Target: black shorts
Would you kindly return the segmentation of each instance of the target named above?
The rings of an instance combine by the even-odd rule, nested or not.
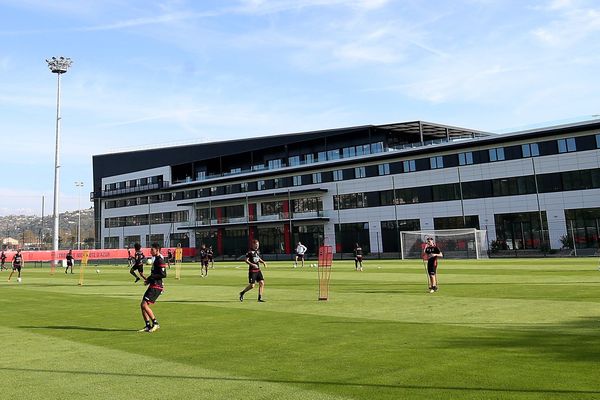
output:
[[[304,254],[296,254],[297,259],[300,260],[304,260]]]
[[[248,279],[250,284],[253,284],[257,282],[264,281],[264,279],[261,271],[260,270],[258,271],[250,271],[248,274]]]
[[[208,258],[207,260],[201,260],[201,266],[204,267],[208,267],[209,263],[209,262]]]
[[[133,265],[131,268],[132,271],[136,271],[136,270],[140,272],[141,273],[143,273],[143,265]]]
[[[436,275],[437,265],[437,257],[433,257],[427,260],[427,270],[429,275],[434,276]]]
[[[71,261],[67,261],[67,267],[72,267],[73,266],[73,262]]]
[[[355,259],[356,262],[361,262],[363,261],[363,257],[361,254],[360,256],[356,256]]]
[[[19,271],[20,273],[21,269],[21,265],[13,265],[13,271]]]
[[[160,295],[162,294],[162,290],[157,288],[151,287],[149,287],[144,294],[143,299],[145,301],[151,304],[154,304]]]

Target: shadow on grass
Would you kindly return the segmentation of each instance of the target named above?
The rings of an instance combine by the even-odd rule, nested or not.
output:
[[[205,303],[233,303],[231,302],[239,303],[239,300],[163,300],[165,301],[161,301],[161,303],[196,303],[200,304]]]
[[[569,361],[588,362],[595,362],[600,359],[600,337],[597,332],[600,327],[600,317],[588,317],[557,324],[533,324],[519,329],[503,330],[501,334],[496,330],[484,336],[452,339],[444,346],[453,348],[484,349],[512,349],[520,350],[524,353],[543,355]]]
[[[0,367],[0,371],[20,372],[79,375],[126,377],[146,378],[155,379],[170,379],[204,381],[256,382],[280,384],[303,385],[319,385],[353,387],[367,387],[382,389],[400,389],[460,391],[475,392],[510,393],[536,393],[541,395],[546,394],[600,394],[600,390],[578,390],[560,389],[528,388],[505,388],[483,387],[419,385],[356,383],[345,382],[296,380],[264,379],[258,379],[255,377],[216,377],[157,374],[127,373],[96,371],[66,370],[26,368]]]
[[[87,331],[108,332],[137,332],[137,329],[121,329],[105,328],[95,327],[73,326],[21,326],[18,328],[25,329],[38,329],[61,330],[78,330]]]

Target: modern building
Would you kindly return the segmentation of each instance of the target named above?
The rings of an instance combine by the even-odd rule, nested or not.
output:
[[[245,253],[250,239],[259,238],[264,253],[284,254],[292,252],[299,239],[314,253],[321,242],[335,244],[335,252],[351,252],[356,242],[369,252],[399,255],[399,231],[472,227],[488,230],[488,242],[505,249],[559,248],[574,239],[578,248],[597,248],[600,216],[600,120],[591,120],[499,135],[467,129],[419,121],[382,125],[373,125],[98,155],[93,157],[96,234],[103,248],[121,248],[139,241],[143,246],[155,241],[167,246],[197,247],[202,243],[213,246],[216,254],[235,257]]]

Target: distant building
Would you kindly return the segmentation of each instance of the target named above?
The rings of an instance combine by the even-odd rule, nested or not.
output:
[[[367,252],[398,253],[400,243],[397,236],[401,230],[438,229],[473,227],[487,230],[489,239],[508,249],[540,248],[544,243],[559,249],[565,236],[574,236],[578,248],[597,247],[600,228],[600,121],[595,120],[499,135],[420,121],[355,127],[99,155],[93,156],[96,234],[104,248],[119,248],[139,242],[147,246],[154,240],[169,246],[212,245],[217,255],[238,255],[244,253],[250,239],[259,238],[264,253],[292,253],[295,244],[300,239],[313,253],[323,241],[334,244],[336,252],[350,252],[357,241]]]
[[[5,249],[9,249],[18,248],[20,242],[17,240],[13,238],[9,237],[2,239],[2,248]]]

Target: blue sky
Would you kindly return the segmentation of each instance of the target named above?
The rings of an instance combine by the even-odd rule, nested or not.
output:
[[[440,0],[286,0],[190,1],[0,0],[0,137],[4,149],[0,164],[0,215],[15,213],[41,214],[41,196],[46,196],[46,215],[52,208],[56,76],[50,73],[44,60],[53,56],[68,56],[75,62],[62,81],[61,211],[77,209],[76,180],[85,182],[82,205],[87,206],[92,182],[91,155],[133,148],[219,140],[358,125],[422,120],[488,131],[496,131],[576,117],[600,114],[600,3],[595,0],[542,0],[536,1],[466,0],[449,2]]]

